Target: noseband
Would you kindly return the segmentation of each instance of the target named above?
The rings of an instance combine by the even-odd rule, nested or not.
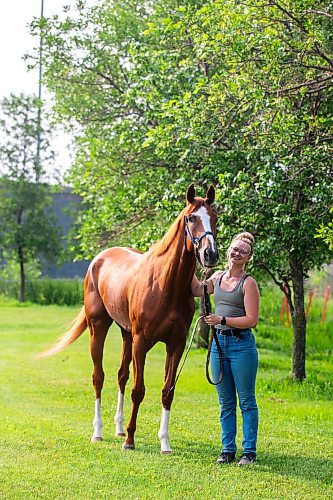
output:
[[[193,236],[188,226],[189,220],[187,216],[184,216],[185,227],[184,240],[184,244],[186,249],[187,249],[186,242],[186,236],[187,234],[189,238],[193,245],[194,249],[194,254],[201,267],[204,267],[202,263],[200,258],[199,249],[200,243],[203,238],[208,235],[212,235],[215,243],[215,238],[214,234],[210,231],[206,231],[202,233],[199,237],[195,238]]]

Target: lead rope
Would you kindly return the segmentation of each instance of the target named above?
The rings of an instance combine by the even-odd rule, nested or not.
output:
[[[209,345],[206,363],[206,377],[209,383],[213,385],[218,385],[222,380],[223,375],[222,356],[222,352],[219,344],[217,338],[214,327],[212,325],[212,336],[210,340]],[[194,326],[190,339],[187,350],[185,354],[184,358],[180,367],[173,386],[169,389],[168,394],[174,390],[190,350],[192,345],[199,321],[207,315],[210,311],[210,303],[209,296],[207,290],[207,270],[205,267],[203,270],[204,302],[205,304],[205,314],[198,317]],[[213,337],[214,337],[218,350],[219,355],[220,367],[220,374],[219,379],[217,383],[212,382],[209,376],[208,368],[209,366],[209,360],[212,342]]]
[[[172,391],[174,391],[175,387],[182,370],[192,345],[195,333],[196,333],[197,327],[198,324],[201,319],[205,317],[205,315],[201,315],[196,321],[195,325],[192,331],[191,337],[189,342],[188,347],[186,352],[182,363],[177,375],[174,383],[172,387],[169,389],[168,394]]]
[[[212,324],[211,329],[211,335],[208,347],[207,355],[206,360],[206,377],[208,382],[212,385],[216,385],[220,384],[223,378],[223,363],[222,356],[223,358],[222,352],[217,336],[216,329]],[[213,339],[214,339],[218,351],[219,359],[219,377],[217,382],[213,382],[210,377],[209,371],[210,357]],[[204,288],[204,296],[205,316],[211,312],[211,306],[207,286],[206,271],[204,274],[203,286]]]

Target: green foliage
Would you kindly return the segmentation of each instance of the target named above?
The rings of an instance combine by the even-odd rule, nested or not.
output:
[[[170,100],[178,85],[170,71],[164,72],[158,57],[152,55],[159,45],[158,35],[148,36],[145,32],[148,25],[152,26],[177,8],[177,1],[143,3],[136,0],[115,2],[105,1],[92,8],[79,6],[75,11],[75,17],[67,11],[64,20],[56,18],[33,22],[32,30],[36,35],[41,29],[44,36],[44,76],[47,86],[55,93],[57,117],[68,126],[79,123],[81,132],[77,139],[77,156],[70,177],[76,192],[82,196],[87,210],[81,216],[82,228],[80,232],[81,249],[85,256],[92,258],[101,247],[127,242],[135,244],[144,250],[157,238],[161,236],[179,208],[183,206],[185,188],[194,177],[201,179],[194,168],[188,169],[188,164],[177,164],[171,154],[168,159],[162,159],[154,144],[149,145],[148,132],[158,126],[160,121],[161,107]],[[185,67],[182,79],[182,86],[189,86]],[[182,148],[179,142],[178,151]]]
[[[39,279],[26,281],[26,300],[32,303],[46,305],[52,304],[63,305],[75,305],[83,302],[83,280],[65,279],[53,279],[41,278]],[[6,281],[0,279],[0,294],[4,294],[6,297],[19,299],[20,289],[19,283],[16,281]]]
[[[327,227],[322,224],[320,228],[318,229],[316,237],[318,238],[322,238],[328,245],[331,251],[332,249],[333,251],[333,222],[332,220],[327,223]],[[333,213],[333,208],[331,208],[330,213]]]
[[[182,151],[190,151],[189,165],[193,164],[193,159],[202,166],[201,173],[203,179],[216,179],[218,183],[218,200],[220,207],[221,237],[228,243],[232,227],[252,231],[258,238],[255,267],[260,263],[275,275],[280,282],[290,280],[292,272],[290,260],[295,260],[305,276],[308,270],[332,258],[332,254],[314,236],[319,221],[329,221],[327,210],[331,203],[333,187],[331,162],[332,148],[332,45],[329,26],[331,17],[325,15],[325,8],[330,9],[326,1],[322,7],[324,12],[318,13],[315,2],[300,3],[287,2],[283,7],[276,2],[269,3],[255,2],[236,4],[232,2],[213,2],[199,9],[189,7],[181,9],[165,26],[161,24],[150,29],[162,39],[158,55],[168,66],[178,84],[182,76],[177,70],[178,59],[183,53],[182,70],[185,64],[188,76],[199,69],[191,82],[191,89],[171,101],[161,126],[150,132],[151,141],[165,159],[178,137],[187,138]],[[172,47],[175,55],[170,57]]]
[[[91,257],[103,246],[129,241],[144,249],[163,232],[183,203],[185,189],[189,182],[208,183],[213,180],[218,183],[222,236],[227,238],[241,226],[253,231],[261,241],[256,255],[281,277],[291,274],[286,261],[290,251],[303,257],[304,270],[330,257],[319,242],[312,241],[319,219],[324,225],[332,191],[331,151],[330,142],[332,127],[331,42],[328,17],[317,12],[315,2],[303,4],[287,3],[284,8],[275,2],[267,4],[260,1],[243,5],[232,2],[175,2],[145,4],[133,0],[123,3],[106,1],[93,8],[78,6],[75,17],[68,11],[64,20],[52,18],[33,25],[34,33],[42,29],[45,36],[45,81],[56,97],[56,109],[59,119],[82,125],[82,133],[78,138],[78,154],[71,175],[76,191],[84,197],[88,210],[82,216],[81,244],[84,254]]]
[[[219,408],[215,390],[206,382],[204,373],[205,351],[191,351],[178,383],[171,412],[170,437],[173,455],[160,456],[157,434],[161,411],[160,399],[164,373],[165,347],[160,343],[149,352],[146,365],[146,396],[140,408],[137,431],[137,449],[133,452],[122,452],[122,441],[113,437],[117,395],[116,379],[121,350],[121,336],[117,326],[111,327],[105,346],[104,367],[106,374],[103,396],[104,442],[90,444],[94,406],[88,331],[62,354],[46,360],[36,360],[35,355],[56,340],[76,314],[77,308],[50,306],[13,307],[1,304],[0,329],[2,352],[0,425],[4,436],[0,445],[2,461],[0,471],[1,493],[6,499],[31,498],[114,498],[121,499],[148,498],[235,498],[281,498],[326,499],[332,497],[332,441],[331,437],[332,393],[324,388],[332,380],[333,370],[331,359],[323,351],[319,360],[309,358],[309,377],[303,384],[291,383],[288,378],[289,357],[276,338],[271,349],[259,348],[259,367],[257,393],[260,416],[258,446],[259,465],[245,470],[232,464],[227,470],[213,464],[220,452]],[[130,393],[131,378],[125,396],[125,419],[129,418],[131,408]],[[241,449],[241,421],[238,417],[239,428],[237,436],[238,454]],[[286,333],[284,328],[276,337],[281,340]],[[267,321],[259,325],[257,335],[260,343],[260,329]]]
[[[3,261],[1,267],[0,280],[5,280],[9,282],[14,281],[18,282],[20,278],[20,267],[18,262],[11,258],[11,253],[3,252],[2,255]],[[25,275],[27,280],[35,279],[39,278],[41,274],[40,263],[39,259],[32,259],[28,261],[25,267]]]

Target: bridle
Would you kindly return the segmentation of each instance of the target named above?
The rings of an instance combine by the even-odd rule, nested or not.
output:
[[[197,260],[201,267],[205,267],[204,266],[200,258],[199,249],[200,243],[203,238],[208,235],[212,235],[215,244],[215,237],[212,231],[206,231],[202,233],[199,237],[195,238],[193,236],[188,226],[189,222],[189,220],[187,216],[185,214],[184,219],[185,227],[184,240],[184,244],[187,251],[186,238],[186,236],[188,236],[194,248],[194,254]]]

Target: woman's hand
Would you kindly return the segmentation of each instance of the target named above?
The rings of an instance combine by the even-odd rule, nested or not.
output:
[[[221,316],[213,314],[208,314],[204,319],[204,320],[207,324],[207,325],[211,326],[215,326],[216,325],[221,324]]]

